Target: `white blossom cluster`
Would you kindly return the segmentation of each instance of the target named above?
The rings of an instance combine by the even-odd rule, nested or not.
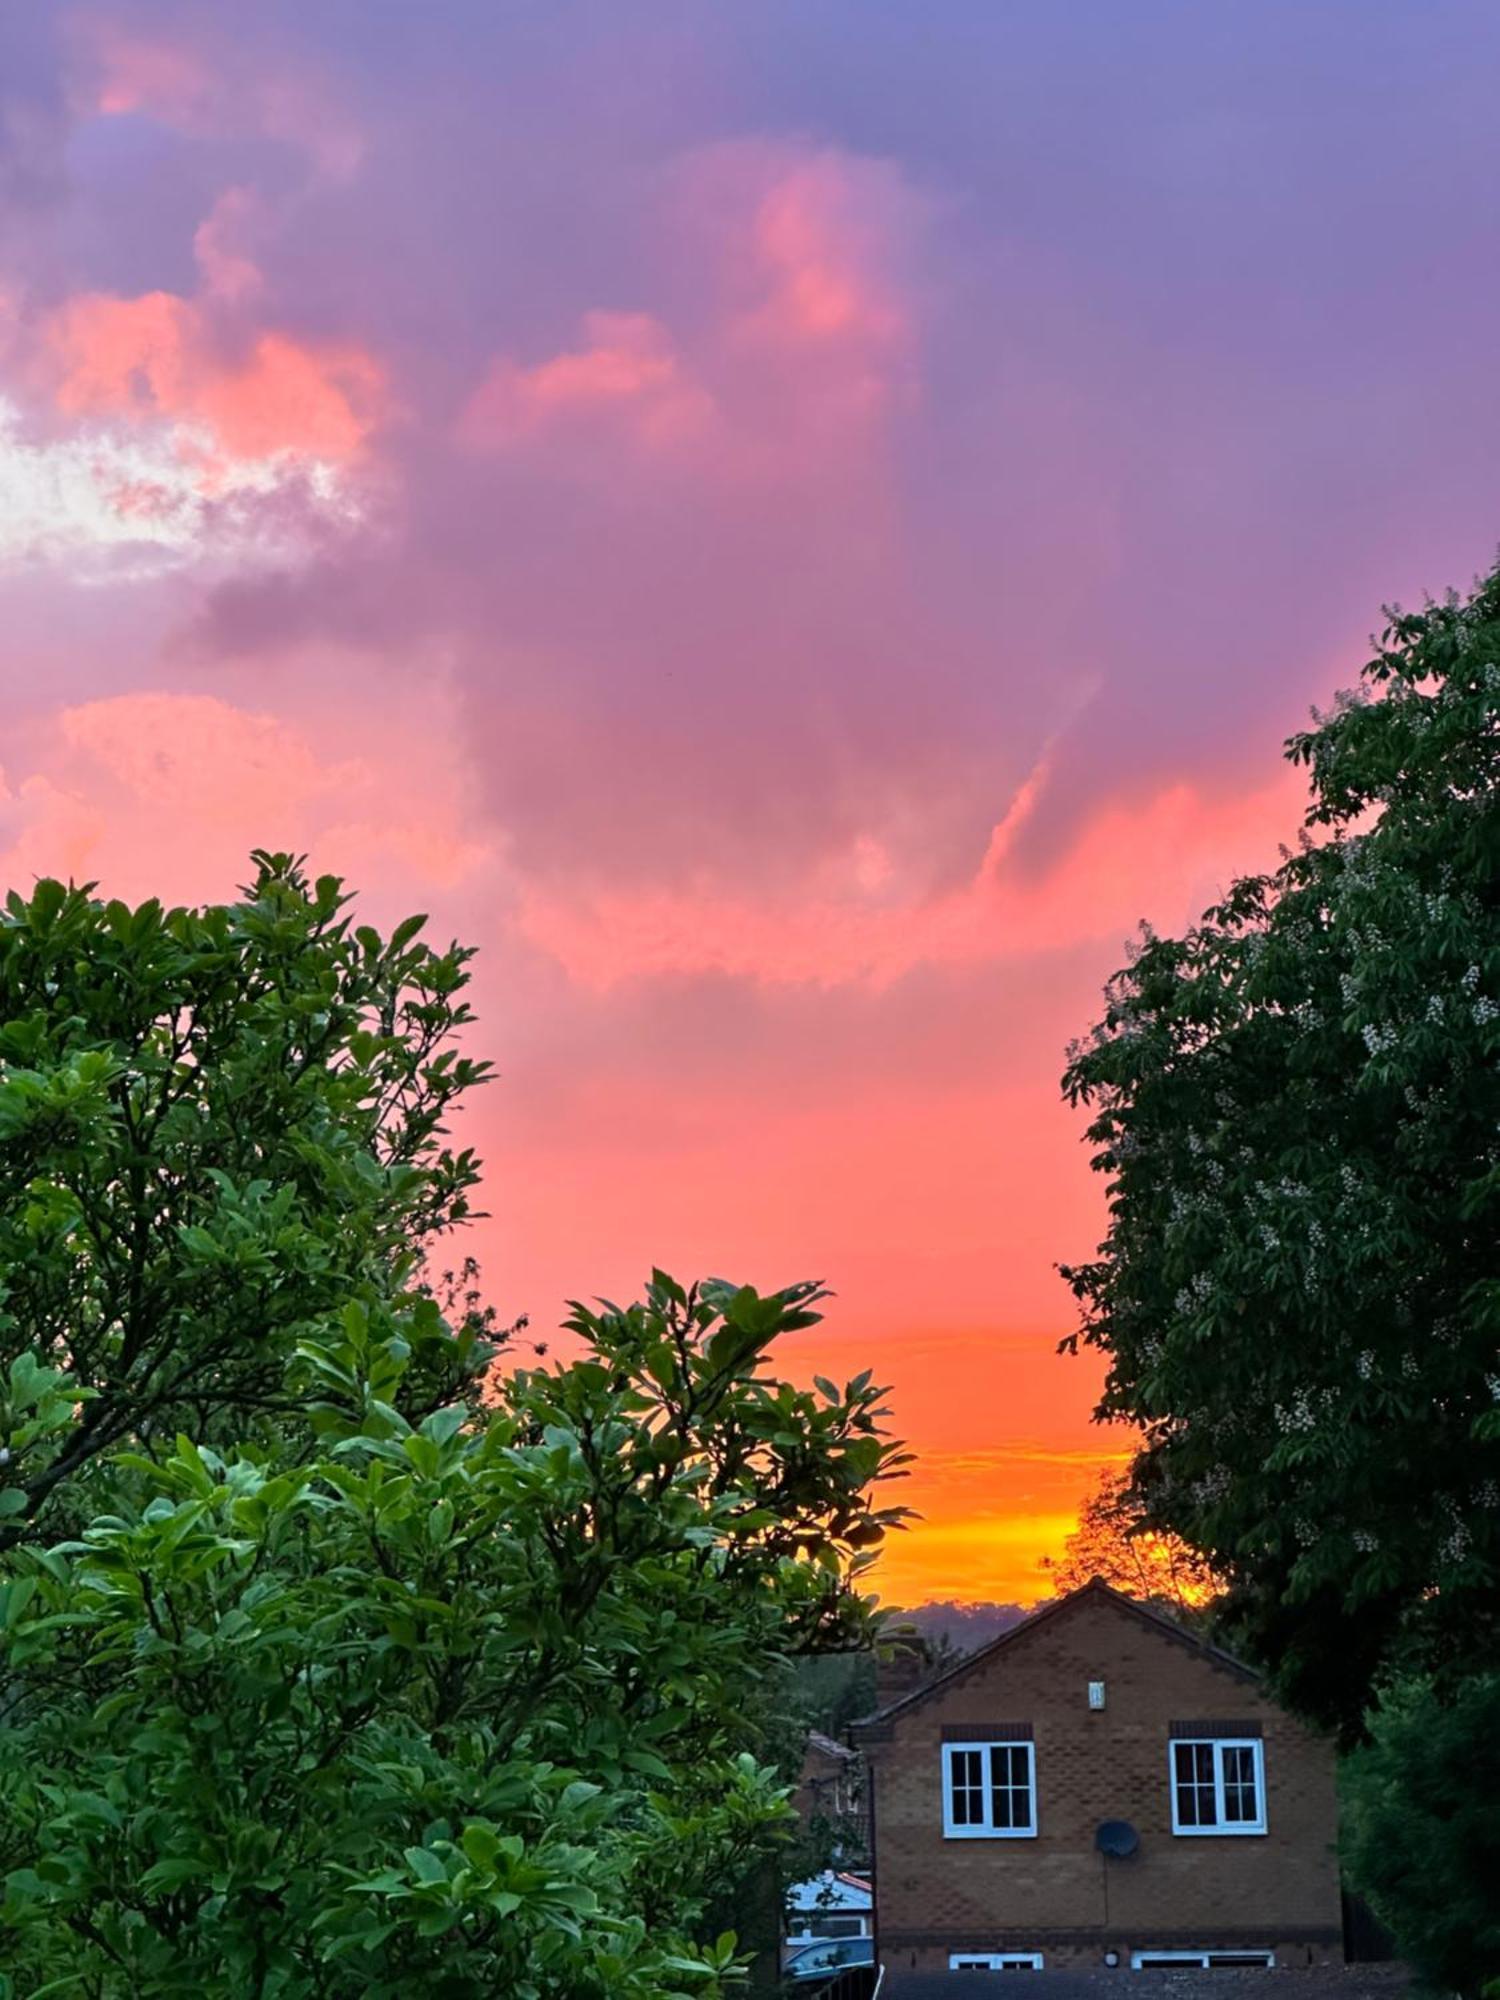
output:
[[[1281,1404],[1275,1406],[1274,1415],[1277,1426],[1283,1433],[1310,1432],[1316,1428],[1317,1419],[1311,1405],[1309,1393],[1305,1390],[1299,1390],[1294,1398],[1290,1408]]]
[[[1226,1467],[1218,1465],[1197,1481],[1193,1488],[1193,1495],[1198,1504],[1208,1506],[1215,1504],[1227,1495],[1230,1485],[1230,1476]]]
[[[1276,1404],[1273,1413],[1277,1427],[1284,1433],[1308,1433],[1316,1430],[1320,1423],[1327,1425],[1335,1421],[1339,1408],[1339,1397],[1332,1387],[1326,1386],[1314,1391],[1304,1388],[1297,1391],[1289,1406]]]
[[[1455,1517],[1451,1527],[1440,1546],[1440,1554],[1445,1561],[1452,1563],[1462,1562],[1472,1545],[1472,1535],[1467,1525],[1461,1518]]]
[[[1329,722],[1353,710],[1360,709],[1368,705],[1370,697],[1365,685],[1361,685],[1336,691],[1332,708],[1325,711],[1314,705],[1310,706],[1309,713],[1315,728],[1321,729]]]
[[[1178,1290],[1174,1300],[1174,1308],[1179,1315],[1185,1317],[1191,1315],[1197,1308],[1207,1304],[1214,1294],[1214,1284],[1207,1272],[1199,1271],[1192,1278],[1189,1283]]]
[[[1387,941],[1379,927],[1372,923],[1362,930],[1352,925],[1348,928],[1348,938],[1351,948],[1359,955],[1377,956],[1387,949]]]
[[[1266,1182],[1258,1181],[1255,1185],[1254,1193],[1260,1200],[1269,1202],[1275,1195],[1290,1200],[1299,1200],[1309,1198],[1311,1191],[1308,1186],[1286,1175],[1272,1189]]]

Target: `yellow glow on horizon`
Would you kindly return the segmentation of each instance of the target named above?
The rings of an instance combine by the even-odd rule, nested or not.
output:
[[[1028,1605],[1051,1593],[1042,1557],[1057,1555],[1078,1524],[1075,1510],[1008,1514],[989,1513],[936,1520],[930,1518],[888,1538],[874,1574],[874,1585],[883,1602],[911,1606],[932,1600],[1019,1602]]]

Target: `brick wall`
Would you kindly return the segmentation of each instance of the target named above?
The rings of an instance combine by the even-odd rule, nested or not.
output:
[[[1393,1964],[1353,1966],[1328,1966],[1267,1974],[1263,1972],[1209,1971],[1174,1973],[1086,1970],[1009,1974],[996,1992],[1009,2000],[1115,2000],[1414,2000],[1416,1989],[1409,1969]],[[954,2000],[955,1994],[985,1994],[990,1990],[981,1984],[955,1989],[948,1975],[905,1973],[887,1979],[880,2000]]]
[[[857,1812],[860,1802],[857,1763],[846,1750],[829,1752],[815,1739],[808,1742],[792,1803],[805,1823],[815,1818],[829,1819]]]
[[[893,1971],[945,1971],[950,1950],[1041,1950],[1049,1967],[1099,1965],[1104,1951],[1200,1947],[1270,1946],[1283,1966],[1325,1963],[1342,1957],[1333,1752],[1263,1696],[1255,1682],[1142,1618],[1107,1591],[1092,1586],[1017,1634],[885,1726],[861,1732],[874,1776],[875,1860],[880,1956]],[[1167,1746],[1172,1722],[1207,1719],[1257,1725],[1264,1741],[1268,1831],[1263,1835],[1173,1836]],[[944,1839],[940,1751],[944,1727],[1030,1723],[1034,1731],[1038,1833],[1033,1839]],[[1107,1861],[1094,1850],[1095,1829],[1105,1819],[1128,1819],[1141,1835],[1139,1849],[1130,1859]],[[1106,1683],[1106,1706],[1098,1713],[1087,1708],[1088,1682]]]

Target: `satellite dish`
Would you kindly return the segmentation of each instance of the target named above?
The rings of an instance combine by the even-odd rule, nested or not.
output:
[[[1104,1855],[1114,1858],[1125,1858],[1135,1853],[1139,1845],[1139,1835],[1133,1824],[1120,1820],[1110,1820],[1101,1823],[1096,1830],[1095,1841],[1096,1849]]]

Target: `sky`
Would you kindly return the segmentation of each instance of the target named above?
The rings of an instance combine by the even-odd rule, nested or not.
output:
[[[634,1296],[648,1270],[833,1287],[827,1322],[788,1347],[792,1373],[876,1371],[920,1463],[905,1496],[924,1516],[883,1561],[889,1597],[1033,1598],[1086,1490],[1130,1440],[1090,1424],[1098,1367],[1055,1353],[1073,1318],[1056,1264],[1092,1251],[1104,1206],[1057,1077],[1140,919],[1174,929],[1296,833],[1301,792],[1279,745],[1360,668],[1382,604],[1469,583],[1498,538],[1495,361],[1500,345],[1500,14],[1478,0],[1071,0],[549,0],[267,0],[235,10],[149,0],[0,7],[0,851],[8,884],[52,873],[178,902],[232,895],[254,846],[295,849],[354,884],[372,921],[429,911],[433,936],[478,944],[476,1046],[500,1067],[462,1135],[485,1154],[488,1216],[473,1240],[493,1303],[545,1332],[570,1296]]]

